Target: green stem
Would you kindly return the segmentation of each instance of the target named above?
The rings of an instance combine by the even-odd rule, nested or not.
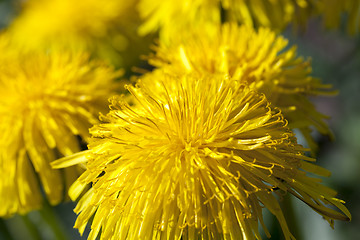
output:
[[[28,231],[31,237],[31,239],[36,240],[40,240],[42,239],[38,229],[37,228],[34,224],[29,218],[27,215],[20,215],[20,216]]]
[[[294,210],[294,206],[292,197],[288,194],[287,194],[282,202],[283,207],[284,211],[284,215],[287,222],[290,230],[294,237],[298,240],[304,239],[303,238],[300,227],[299,228],[299,223]]]
[[[5,238],[3,239],[13,240],[14,240],[14,239],[11,234],[6,225],[4,220],[0,218],[0,234],[1,232],[0,236],[2,236]]]
[[[68,238],[65,233],[61,227],[61,225],[54,212],[50,205],[48,203],[44,203],[44,205],[42,209],[38,211],[46,223],[48,224],[52,231],[55,236],[55,239],[58,240],[64,240],[68,239]]]

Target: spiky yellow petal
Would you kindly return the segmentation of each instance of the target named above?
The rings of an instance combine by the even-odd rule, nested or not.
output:
[[[155,75],[153,81],[159,84],[157,90],[140,80],[137,87],[127,86],[135,101],[132,107],[121,97],[110,98],[110,113],[101,117],[102,123],[96,125],[90,130],[92,137],[88,150],[82,154],[57,161],[54,165],[74,164],[87,158],[87,169],[76,182],[70,194],[74,197],[79,196],[85,184],[92,183],[92,187],[80,200],[75,210],[79,215],[75,225],[82,233],[90,218],[93,217],[89,239],[93,240],[101,233],[101,239],[261,239],[258,229],[259,222],[269,236],[263,221],[262,208],[266,208],[279,220],[286,239],[293,239],[275,194],[277,190],[291,193],[305,202],[330,222],[334,219],[348,220],[350,215],[339,199],[334,198],[336,192],[319,184],[319,180],[306,176],[307,171],[327,175],[327,171],[308,162],[314,160],[304,155],[304,149],[296,143],[296,138],[288,128],[279,110],[271,108],[264,95],[260,95],[242,85],[240,81],[230,81],[223,76],[201,77],[197,75],[167,75],[163,73]],[[345,215],[323,205],[328,203],[341,209]]]
[[[86,54],[71,54],[54,50],[47,53],[21,53],[13,54],[7,58],[1,57],[0,80],[0,133],[0,172],[3,178],[0,182],[0,216],[7,216],[17,213],[25,213],[42,205],[43,199],[37,176],[41,186],[50,204],[57,204],[64,198],[63,193],[73,182],[80,172],[74,167],[61,171],[52,169],[49,163],[58,158],[80,151],[78,135],[85,140],[88,136],[88,127],[98,122],[97,118],[98,112],[106,110],[106,100],[109,94],[115,93],[114,79],[119,76],[121,72],[116,72],[110,67],[98,62],[90,62]]]

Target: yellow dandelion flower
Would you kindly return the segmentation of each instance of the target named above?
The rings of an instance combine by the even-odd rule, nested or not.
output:
[[[79,178],[70,189],[70,196],[75,200],[89,182],[93,187],[82,196],[75,210],[79,214],[75,226],[82,234],[89,220],[93,216],[91,231],[88,239],[95,239],[101,233],[101,239],[261,239],[258,229],[259,223],[265,229],[266,235],[270,236],[263,221],[262,208],[266,208],[279,220],[286,239],[293,239],[275,194],[278,190],[290,193],[305,202],[333,225],[333,219],[349,220],[350,214],[340,200],[336,199],[334,191],[320,184],[318,179],[306,176],[307,172],[325,176],[330,175],[328,171],[309,162],[315,160],[304,155],[304,149],[296,143],[294,135],[286,126],[286,122],[279,111],[270,107],[265,97],[243,86],[237,81],[229,81],[222,76],[210,78],[187,75],[177,77],[170,75],[155,75],[154,80],[162,86],[162,91],[155,91],[145,83],[139,82],[137,87],[127,86],[136,102],[134,106],[130,106],[123,97],[115,97],[110,100],[111,111],[105,116],[101,116],[102,123],[95,125],[90,131],[92,136],[88,150],[54,162],[55,167],[64,167],[81,162],[86,162],[87,169]],[[333,205],[340,209],[345,215],[329,208],[325,204]]]
[[[288,47],[288,41],[282,37],[277,35],[268,29],[262,28],[256,31],[249,27],[235,24],[225,24],[221,25],[213,25],[212,29],[197,29],[184,36],[181,40],[172,42],[169,46],[162,44],[156,47],[156,52],[149,57],[149,63],[160,69],[165,69],[176,74],[183,72],[194,72],[200,75],[207,74],[215,74],[228,75],[232,79],[238,80],[247,85],[266,95],[270,102],[281,109],[291,128],[299,128],[304,134],[312,148],[316,150],[316,146],[311,137],[309,127],[314,126],[322,134],[332,135],[327,125],[324,121],[325,116],[317,111],[307,96],[320,95],[332,95],[335,91],[328,91],[332,86],[322,84],[320,80],[310,76],[311,70],[310,60],[305,61],[296,54],[296,46]]]
[[[97,0],[79,0],[75,2],[71,0],[29,0],[24,5],[23,10],[10,26],[9,30],[13,35],[13,41],[19,45],[32,49],[47,48],[55,44],[70,47],[74,49],[84,49],[92,51],[96,56],[112,60],[122,66],[129,64],[129,58],[133,62],[138,58],[138,54],[145,52],[147,44],[145,42],[150,40],[137,37],[136,27],[140,24],[140,20],[135,8],[137,0],[122,1],[114,0],[99,1]],[[124,60],[126,52],[126,61]]]
[[[46,54],[27,53],[27,54],[18,53],[17,58],[13,55],[8,60],[1,58],[0,79],[0,133],[0,172],[3,177],[0,183],[0,216],[9,216],[15,213],[25,213],[33,209],[40,207],[43,201],[41,186],[50,204],[58,204],[63,198],[64,192],[80,174],[76,168],[70,168],[63,171],[53,170],[50,164],[54,159],[81,151],[77,135],[84,139],[88,137],[88,127],[98,122],[97,118],[99,111],[105,111],[108,96],[115,91],[113,80],[119,76],[121,72],[114,72],[110,67],[98,62],[90,62],[85,54],[70,54],[63,52],[52,51]]]

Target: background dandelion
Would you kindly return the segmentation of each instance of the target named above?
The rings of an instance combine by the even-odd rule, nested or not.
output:
[[[16,213],[26,213],[30,210],[40,208],[43,202],[42,188],[49,203],[53,205],[57,204],[64,199],[64,193],[81,171],[71,168],[61,172],[51,169],[50,162],[61,156],[65,156],[77,152],[81,149],[77,136],[81,137],[85,142],[88,135],[88,128],[98,121],[97,116],[100,111],[106,110],[106,100],[109,94],[114,93],[116,89],[115,79],[120,76],[120,72],[116,72],[110,67],[98,62],[90,62],[87,54],[73,54],[55,50],[45,53],[38,52],[30,53],[22,53],[21,51],[14,53],[10,57],[1,59],[0,82],[0,93],[2,97],[0,101],[0,132],[0,168],[2,176],[8,176],[0,182],[0,195],[2,202],[0,209],[0,216],[10,216]]]
[[[288,46],[288,41],[284,38],[265,28],[261,28],[257,31],[251,27],[241,26],[234,23],[225,25],[209,24],[207,28],[195,29],[168,43],[155,47],[155,53],[149,56],[148,62],[160,69],[167,69],[171,72],[177,73],[186,72],[194,72],[200,74],[218,74],[228,76],[243,83],[260,92],[265,94],[271,103],[280,108],[288,121],[291,128],[299,128],[311,147],[315,152],[317,147],[311,136],[311,127],[315,127],[321,134],[331,136],[331,133],[324,120],[326,116],[320,113],[309,100],[310,96],[327,95],[334,95],[335,91],[331,89],[331,85],[322,84],[320,80],[311,76],[311,62],[297,55],[296,46]]]
[[[9,26],[9,33],[13,35],[13,42],[23,48],[32,50],[35,49],[46,49],[54,45],[59,45],[73,50],[90,52],[95,57],[107,60],[116,66],[124,68],[128,70],[134,65],[139,64],[139,55],[147,52],[152,36],[141,38],[137,36],[137,28],[140,24],[139,16],[135,8],[137,0],[122,1],[110,0],[102,2],[94,0],[80,0],[75,3],[70,0],[30,0],[22,2],[19,15]]]
[[[145,21],[139,30],[141,34],[158,31],[160,32],[160,36],[164,42],[177,37],[179,31],[185,31],[192,26],[201,27],[205,23],[219,23],[222,21],[237,22],[254,28],[265,27],[269,28],[278,33],[282,31],[290,25],[296,30],[304,30],[311,18],[320,18],[327,28],[335,29],[339,28],[343,15],[346,15],[346,23],[348,32],[354,34],[358,32],[359,28],[359,11],[360,3],[355,0],[342,1],[334,0],[322,0],[318,1],[314,0],[230,0],[209,0],[183,1],[180,3],[174,0],[139,0],[139,9],[140,15]]]

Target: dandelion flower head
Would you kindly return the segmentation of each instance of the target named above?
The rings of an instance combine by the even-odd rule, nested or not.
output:
[[[294,135],[286,126],[286,122],[278,109],[272,108],[265,97],[244,86],[238,81],[228,81],[221,76],[200,78],[196,75],[156,75],[153,80],[163,87],[156,91],[140,80],[136,87],[127,86],[136,101],[131,107],[122,96],[110,99],[110,113],[101,116],[101,123],[94,126],[90,131],[92,137],[88,146],[89,150],[61,159],[53,164],[57,167],[64,167],[86,161],[87,168],[70,189],[70,196],[75,200],[89,182],[93,187],[82,196],[75,210],[79,214],[75,226],[82,234],[92,215],[93,217],[89,239],[93,240],[100,234],[102,239],[261,239],[258,229],[259,223],[270,237],[263,220],[261,208],[266,207],[278,220],[287,239],[293,239],[275,194],[276,189],[293,194],[305,202],[332,224],[334,219],[348,220],[350,214],[338,199],[334,198],[335,192],[319,183],[319,179],[307,177],[306,172],[322,175],[329,175],[327,171],[309,162],[314,160],[303,154],[304,149],[296,143]],[[327,207],[323,204],[331,204],[342,210],[344,214]]]
[[[207,74],[213,75],[219,74],[228,76],[232,79],[237,80],[266,95],[269,101],[281,110],[289,122],[289,127],[301,129],[312,148],[317,148],[310,135],[310,127],[314,126],[320,133],[331,136],[331,132],[324,120],[325,116],[317,111],[308,96],[325,95],[334,95],[331,85],[322,84],[319,79],[310,76],[312,70],[310,60],[305,60],[297,55],[296,46],[289,47],[286,39],[265,28],[257,30],[247,26],[240,26],[233,23],[220,25],[213,24],[211,28],[197,28],[179,36],[179,40],[155,46],[155,53],[148,57],[149,63],[160,69],[165,69],[176,74],[183,72],[194,72],[200,75]]]
[[[80,173],[75,167],[61,171],[52,169],[49,163],[58,158],[80,151],[78,136],[85,140],[88,136],[88,127],[97,123],[98,112],[106,110],[107,97],[115,92],[114,79],[119,76],[121,72],[116,72],[110,67],[98,62],[90,62],[86,54],[72,54],[53,50],[45,54],[39,53],[24,53],[13,54],[7,59],[1,58],[0,79],[0,128],[1,132],[0,141],[0,174],[5,177],[0,182],[0,216],[9,216],[16,213],[24,213],[40,207],[43,201],[42,189],[51,205],[58,204],[63,198],[64,192]]]

